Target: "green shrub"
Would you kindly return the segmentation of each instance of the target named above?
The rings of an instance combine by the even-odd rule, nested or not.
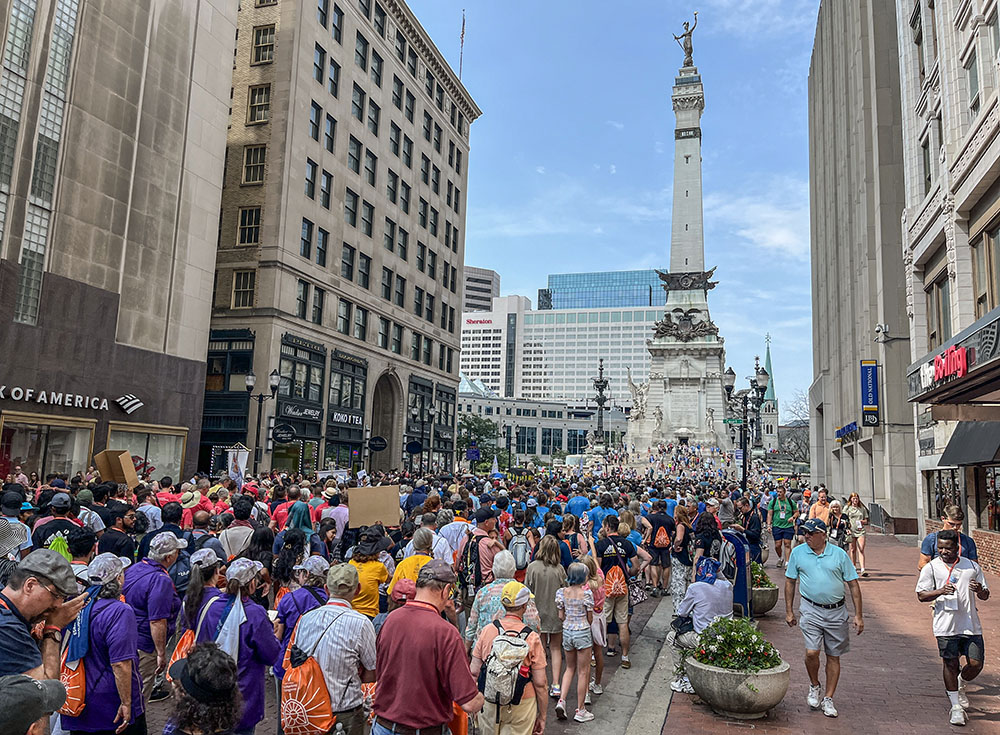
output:
[[[763,637],[762,633],[747,618],[719,618],[700,634],[698,646],[693,653],[694,658],[702,663],[722,668],[751,673],[776,667],[781,663],[779,651]]]
[[[752,587],[757,588],[772,588],[776,587],[769,577],[764,568],[760,563],[752,561],[751,565]]]

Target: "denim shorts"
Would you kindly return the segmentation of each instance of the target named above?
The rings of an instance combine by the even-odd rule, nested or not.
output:
[[[567,651],[574,650],[580,650],[593,646],[592,631],[588,628],[581,630],[564,630],[563,634],[562,645],[563,649]]]

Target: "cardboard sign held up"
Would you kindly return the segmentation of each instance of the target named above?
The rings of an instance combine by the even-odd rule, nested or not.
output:
[[[105,450],[94,456],[95,465],[104,481],[109,480],[119,484],[126,484],[130,490],[135,488],[140,484],[131,455],[127,450]]]
[[[353,488],[349,491],[349,499],[350,527],[355,528],[380,523],[387,527],[394,527],[399,526],[401,519],[401,509],[399,503],[399,493],[400,487],[396,485],[384,486]]]

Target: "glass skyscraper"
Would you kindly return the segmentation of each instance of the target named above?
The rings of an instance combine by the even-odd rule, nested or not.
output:
[[[538,309],[543,310],[663,306],[666,302],[666,295],[655,269],[643,270],[561,274],[548,275],[548,287],[538,291]]]

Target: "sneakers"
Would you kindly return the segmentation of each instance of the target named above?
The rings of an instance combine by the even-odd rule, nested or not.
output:
[[[605,653],[607,657],[613,657],[617,655],[617,650],[609,647],[610,648],[607,648]]]
[[[591,694],[589,690],[585,696],[584,704],[588,706],[593,704],[592,703]]]
[[[592,681],[589,688],[592,693],[596,695],[602,695],[604,690],[601,685],[597,683]]]
[[[833,699],[830,697],[824,697],[822,701],[822,710],[824,715],[828,717],[838,717],[838,712],[834,705]]]
[[[675,692],[690,694],[694,694],[695,693],[691,684],[687,676],[686,676],[673,680],[670,685],[671,690]]]
[[[970,704],[966,691],[966,683],[959,675],[958,680],[958,704],[964,709],[968,708]]]
[[[555,711],[556,715],[559,720],[566,720],[567,718],[565,700],[560,698],[557,703],[555,707]]]
[[[867,570],[866,572],[865,568],[861,568],[859,573],[861,577],[867,577],[868,575]]]
[[[595,719],[595,715],[589,711],[584,708],[576,710],[574,720],[581,723],[591,721]]]
[[[814,686],[810,685],[807,700],[808,706],[813,709],[819,709],[821,697],[821,686]]]
[[[150,703],[163,701],[171,697],[171,691],[165,686],[156,686],[153,690],[150,695],[149,701]]]
[[[955,705],[951,707],[950,714],[950,724],[952,725],[963,726],[967,724],[967,716],[964,708],[960,705]]]
[[[554,684],[549,687],[549,696],[556,699],[560,698],[560,686]]]
[[[631,666],[630,657],[624,654],[621,659],[621,668],[625,669],[629,669]]]
[[[776,568],[780,569],[783,568],[784,563],[782,559],[779,558],[776,564]]]

